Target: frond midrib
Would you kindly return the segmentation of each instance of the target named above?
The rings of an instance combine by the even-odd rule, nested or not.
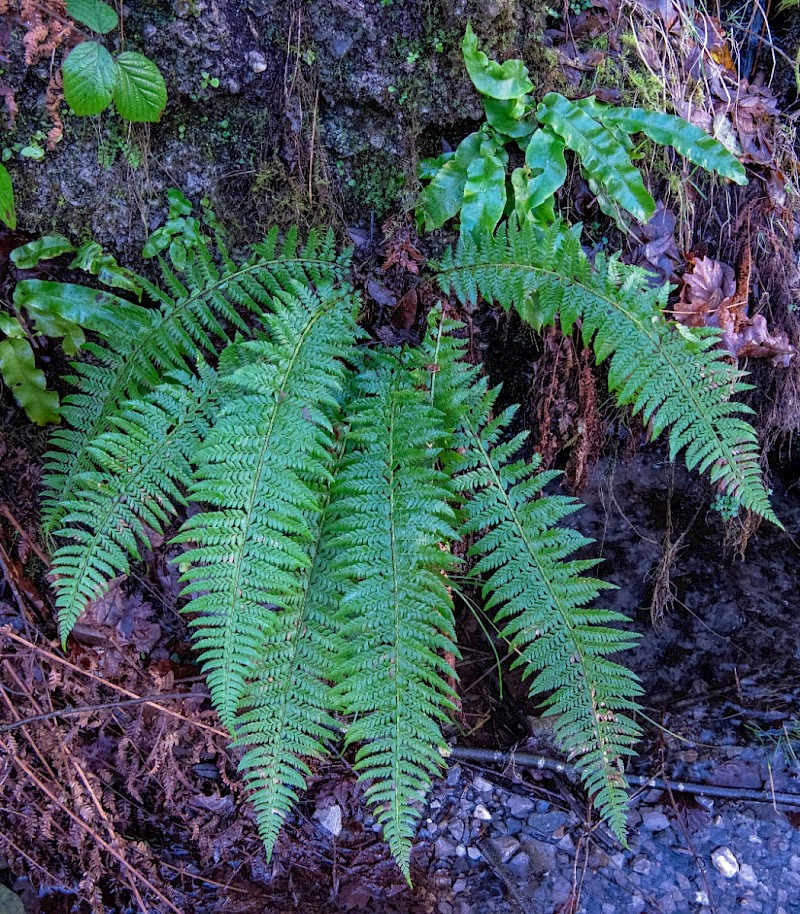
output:
[[[251,522],[264,465],[269,449],[277,418],[281,411],[283,399],[276,398],[271,414],[268,428],[262,438],[257,464],[246,512],[246,522],[241,532],[236,548],[237,557],[235,583],[228,596],[227,605],[235,608],[244,561],[242,555],[251,527]],[[295,367],[308,336],[317,323],[339,304],[347,293],[343,292],[326,300],[324,304],[315,310],[301,332],[285,369],[281,376],[281,383],[277,389],[283,390]],[[229,696],[232,671],[231,664],[232,658],[235,653],[235,640],[232,636],[235,613],[231,611],[226,614],[223,642],[227,647],[224,652],[223,679],[225,698]],[[232,713],[235,709],[228,707],[228,711]],[[225,703],[231,705],[229,699]]]
[[[608,741],[603,734],[598,718],[599,711],[590,686],[591,678],[587,674],[586,662],[581,646],[572,634],[574,630],[569,615],[555,591],[550,580],[530,543],[528,535],[507,495],[506,488],[495,468],[490,455],[486,449],[480,435],[476,433],[470,422],[464,424],[473,442],[473,446],[478,447],[485,466],[490,472],[494,486],[501,495],[504,504],[527,551],[538,571],[552,602],[570,633],[570,638],[577,654],[582,672],[582,690],[588,694],[592,709],[592,722],[596,743],[601,749],[604,761],[603,770],[607,788],[612,791],[614,787],[607,773],[611,763],[607,748]]]
[[[638,330],[644,334],[664,357],[672,369],[682,388],[696,408],[695,416],[702,417],[704,426],[709,430],[721,454],[725,455],[726,461],[742,490],[747,491],[751,485],[743,474],[733,453],[708,417],[703,403],[694,390],[686,381],[682,371],[671,357],[666,347],[660,345],[660,338],[638,317],[627,309],[618,301],[577,279],[559,272],[530,264],[511,261],[496,261],[489,263],[478,263],[449,266],[446,271],[441,271],[439,275],[447,275],[457,273],[474,273],[478,270],[484,269],[534,272],[562,282],[568,282],[581,289],[589,295],[601,300],[626,317]]]
[[[206,298],[229,283],[254,272],[282,264],[330,266],[332,262],[319,258],[283,258],[279,257],[255,261],[223,276],[177,302],[165,313],[154,309],[152,313],[160,313],[161,320],[147,328],[119,366],[120,372],[115,374],[114,386],[108,390],[100,412],[81,442],[74,465],[59,495],[61,501],[68,499],[74,493],[74,482],[85,467],[91,442],[103,431],[109,415],[126,395],[134,371],[147,344],[155,337],[165,332],[174,320],[179,317],[194,304]],[[59,519],[58,513],[54,513],[53,518],[47,522],[44,529],[49,530]],[[153,293],[157,292],[157,287],[153,287]],[[111,346],[110,340],[106,343]]]

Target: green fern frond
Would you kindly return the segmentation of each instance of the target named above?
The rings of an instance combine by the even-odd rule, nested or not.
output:
[[[70,381],[78,391],[64,399],[63,424],[53,435],[51,452],[47,455],[42,517],[45,534],[55,530],[63,518],[62,504],[73,497],[75,481],[91,464],[89,450],[95,437],[102,432],[122,401],[137,398],[153,388],[168,371],[181,370],[201,354],[216,351],[215,338],[226,341],[229,326],[248,334],[238,310],[243,307],[258,315],[270,307],[271,296],[284,289],[332,282],[343,276],[349,258],[336,252],[332,231],[321,237],[311,232],[306,243],[301,246],[296,231],[289,232],[281,245],[276,229],[254,248],[253,256],[242,266],[232,261],[223,247],[218,252],[222,266],[216,266],[211,250],[197,249],[180,277],[162,261],[161,265],[166,291],[138,276],[143,287],[159,307],[150,312],[143,309],[119,328],[110,328],[103,335],[103,346],[85,346],[98,364],[76,363]]]
[[[88,451],[90,466],[74,481],[70,496],[63,505],[58,539],[66,541],[54,551],[52,566],[62,644],[87,604],[103,596],[112,577],[129,571],[128,556],[139,557],[138,543],[146,540],[146,527],[161,533],[178,504],[185,504],[184,494],[191,481],[191,459],[206,431],[208,406],[215,388],[215,375],[207,366],[199,365],[199,378],[184,372],[175,374],[141,400],[123,402],[104,433],[95,438]]]
[[[556,526],[581,506],[571,497],[541,495],[541,490],[559,473],[538,471],[538,459],[529,463],[512,459],[526,437],[522,434],[500,444],[514,411],[508,410],[492,421],[467,419],[463,428],[469,444],[457,486],[468,495],[464,533],[480,535],[469,554],[480,557],[471,574],[486,577],[483,589],[487,610],[494,608],[501,632],[520,654],[514,665],[523,667],[523,676],[537,675],[530,687],[531,696],[547,694],[544,705],[553,717],[556,740],[565,751],[577,757],[576,765],[600,812],[620,840],[625,841],[626,782],[619,760],[633,753],[632,745],[639,739],[639,727],[625,714],[636,710],[635,696],[642,692],[635,674],[608,659],[608,655],[636,645],[636,636],[609,626],[627,619],[618,613],[590,606],[601,590],[611,586],[584,573],[598,563],[570,557],[590,541],[575,530]],[[489,393],[480,412],[487,413],[495,396]]]
[[[409,384],[410,375],[392,355],[376,356],[373,369],[359,373],[359,394],[350,406],[351,431],[347,450],[333,489],[335,569],[348,580],[341,607],[343,653],[336,667],[342,712],[354,718],[347,735],[347,744],[359,743],[355,764],[361,780],[373,781],[365,792],[401,869],[409,879],[410,847],[420,813],[419,804],[441,766],[442,727],[456,696],[444,677],[453,674],[442,655],[456,652],[452,603],[444,573],[454,562],[445,547],[455,538],[449,479],[435,467],[444,442],[441,413],[429,404],[424,392]]]
[[[346,359],[355,344],[357,299],[348,287],[317,286],[316,293],[296,282],[295,294],[271,298],[272,312],[262,318],[268,338],[231,345],[220,361],[221,388],[219,409],[208,438],[199,453],[191,498],[208,509],[188,519],[176,541],[194,544],[180,561],[190,566],[183,576],[186,593],[194,597],[184,610],[195,615],[190,623],[215,706],[225,726],[235,734],[237,707],[245,692],[248,673],[259,666],[265,641],[273,635],[277,625],[272,607],[287,610],[302,600],[303,578],[312,563],[309,555],[333,465],[333,423],[337,415]]]
[[[330,685],[339,648],[335,619],[341,595],[341,586],[330,570],[336,558],[331,544],[330,512],[325,504],[308,548],[310,567],[302,577],[302,594],[283,610],[273,610],[272,625],[264,636],[259,663],[251,670],[239,705],[234,744],[247,748],[238,766],[251,795],[260,833],[269,859],[282,824],[310,775],[307,758],[325,755],[325,741],[336,735],[337,725],[331,714],[334,703]]]
[[[711,327],[688,330],[664,319],[668,287],[649,288],[644,270],[622,264],[617,258],[598,258],[593,267],[581,249],[579,225],[567,230],[561,224],[544,229],[528,224],[520,228],[510,224],[493,236],[462,238],[454,254],[449,252],[439,267],[442,286],[453,289],[462,301],[474,303],[479,293],[508,309],[513,305],[523,319],[538,328],[559,319],[563,333],[568,334],[579,321],[585,343],[593,345],[598,363],[610,357],[609,384],[621,404],[630,404],[650,424],[654,438],[669,427],[669,443],[672,460],[683,449],[688,468],[708,472],[713,483],[747,509],[781,526],[772,510],[760,473],[758,440],[755,431],[742,417],[752,411],[730,398],[748,388],[739,369],[716,347],[720,333]]]

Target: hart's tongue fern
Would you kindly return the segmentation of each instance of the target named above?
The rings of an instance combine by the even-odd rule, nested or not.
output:
[[[561,746],[573,756],[602,813],[619,837],[624,837],[625,783],[620,764],[635,742],[636,677],[609,658],[635,642],[618,624],[625,618],[594,605],[605,584],[587,575],[596,561],[575,557],[589,542],[563,523],[577,507],[575,500],[542,492],[553,476],[519,456],[525,439],[508,434],[512,410],[493,416],[495,400],[477,368],[466,364],[455,324],[432,315],[427,338],[417,350],[358,349],[357,300],[329,236],[300,246],[293,234],[280,246],[274,234],[241,266],[224,251],[197,251],[180,276],[164,267],[164,289],[146,284],[156,309],[132,309],[126,332],[109,330],[74,369],[76,391],[63,411],[68,425],[54,434],[45,501],[45,526],[55,539],[54,576],[62,639],[81,613],[138,554],[150,528],[160,532],[187,502],[193,509],[177,535],[190,624],[216,709],[243,754],[240,765],[268,851],[310,772],[308,758],[325,756],[339,728],[356,747],[355,767],[405,876],[421,800],[441,764],[444,728],[456,698],[446,656],[458,656],[448,575],[453,566],[450,545],[469,537],[474,576],[535,695],[543,697]],[[654,435],[669,428],[670,445],[747,508],[774,520],[758,471],[755,435],[731,396],[743,388],[740,373],[713,349],[714,331],[682,331],[663,319],[663,294],[647,289],[641,273],[612,260],[589,264],[575,233],[556,225],[467,238],[441,264],[440,281],[467,304],[482,294],[539,327],[559,321],[566,333],[577,325],[599,359],[609,359],[609,383],[619,400],[642,412]]]

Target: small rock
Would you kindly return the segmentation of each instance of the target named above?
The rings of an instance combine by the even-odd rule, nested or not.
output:
[[[338,803],[324,809],[319,809],[315,811],[314,818],[318,820],[322,829],[334,837],[338,837],[342,830],[342,810]]]
[[[641,856],[637,856],[632,863],[632,868],[634,872],[645,876],[650,874],[652,863],[647,857]]]
[[[494,786],[488,781],[480,776],[478,776],[473,779],[472,785],[474,789],[481,793],[487,792],[491,792]]]
[[[444,837],[440,837],[436,839],[434,846],[434,852],[436,857],[439,858],[455,856],[456,852],[456,845],[451,841]]]
[[[462,878],[458,878],[454,883],[452,888],[453,894],[459,894],[464,891],[467,885],[467,881]]]
[[[461,819],[454,819],[449,823],[448,828],[449,834],[457,841],[461,841],[463,837],[465,828],[464,823]]]
[[[707,906],[709,903],[709,898],[707,893],[705,890],[695,891],[694,898],[694,903],[703,906]]]
[[[455,852],[456,857],[463,858],[467,854],[467,850],[464,844],[459,843],[456,847]]]
[[[712,864],[723,877],[730,879],[737,875],[740,869],[739,864],[730,848],[724,846],[718,848],[712,852],[711,857]]]
[[[476,819],[487,822],[492,820],[492,816],[491,814],[483,803],[479,803],[475,806],[472,816]]]
[[[447,900],[443,900],[438,903],[437,910],[438,914],[453,914],[453,907]]]
[[[354,42],[354,37],[347,34],[335,35],[331,40],[330,46],[333,56],[338,59],[343,58],[351,48]]]
[[[506,807],[510,816],[521,818],[527,817],[535,808],[535,801],[527,797],[512,794],[507,802]]]
[[[445,781],[446,785],[451,788],[456,786],[459,784],[462,774],[462,768],[458,763],[448,769]]]
[[[479,849],[475,846],[470,846],[467,850],[467,856],[472,860],[477,860],[481,857],[481,853]]]
[[[789,862],[789,869],[793,872],[800,872],[800,856],[796,855],[791,855]]]
[[[739,875],[742,885],[747,888],[756,888],[758,885],[758,879],[752,866],[748,864],[742,864],[739,871]]]
[[[515,869],[520,870],[526,869],[530,862],[528,855],[523,851],[519,851],[509,862],[509,866]]]
[[[491,842],[499,857],[502,863],[507,863],[516,853],[519,849],[520,845],[518,840],[513,837],[508,835],[504,835],[494,839]]]
[[[509,834],[514,835],[520,834],[525,829],[525,821],[516,818],[510,817],[506,819],[506,828]]]
[[[644,830],[651,832],[656,832],[663,831],[670,827],[670,823],[668,818],[663,812],[657,811],[652,811],[643,813],[642,820],[642,826]]]
[[[565,824],[568,818],[567,814],[562,812],[551,812],[543,814],[534,814],[529,817],[528,822],[530,828],[540,834],[551,835],[561,826]]]
[[[259,50],[252,50],[246,54],[246,60],[252,72],[258,74],[265,72],[267,70],[268,66],[265,56]]]
[[[553,871],[556,867],[556,847],[550,843],[533,840],[525,842],[524,850],[529,859],[531,868],[535,874],[541,876],[546,875]]]

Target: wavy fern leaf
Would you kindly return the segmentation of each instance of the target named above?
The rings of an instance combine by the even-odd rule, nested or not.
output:
[[[269,859],[282,824],[310,775],[306,759],[325,755],[325,741],[335,735],[337,725],[331,714],[334,705],[330,684],[339,646],[335,619],[341,595],[341,586],[330,572],[336,555],[331,545],[330,513],[326,506],[321,518],[317,518],[313,539],[307,548],[310,566],[302,577],[300,595],[283,610],[273,610],[272,625],[264,636],[259,663],[251,670],[240,703],[234,743],[247,749],[238,765],[255,807],[259,830]]]
[[[444,574],[453,561],[445,546],[455,538],[450,483],[435,466],[444,439],[441,414],[428,403],[424,392],[409,384],[409,375],[390,354],[383,356],[371,371],[359,373],[359,394],[350,409],[351,430],[348,447],[333,489],[335,569],[347,580],[341,611],[343,653],[336,665],[342,712],[354,718],[347,735],[347,744],[359,743],[355,764],[361,780],[373,781],[365,792],[401,869],[409,879],[410,845],[420,813],[419,804],[443,762],[439,749],[445,745],[440,731],[456,696],[444,677],[453,674],[442,655],[456,652],[452,603]]]
[[[448,253],[440,266],[440,281],[445,288],[452,288],[462,301],[475,303],[478,293],[508,309],[513,305],[523,319],[537,327],[560,320],[562,331],[568,334],[580,320],[584,342],[593,346],[598,362],[609,358],[609,386],[621,404],[629,404],[649,422],[653,438],[668,428],[671,459],[684,449],[687,467],[709,473],[711,481],[745,508],[778,524],[761,477],[757,435],[743,417],[752,411],[731,398],[747,388],[742,373],[718,347],[719,332],[711,328],[686,329],[664,319],[668,287],[650,288],[643,270],[621,264],[617,258],[598,258],[594,268],[580,247],[580,225],[568,230],[558,224],[544,230],[534,225],[508,226],[492,237],[462,238],[455,253]]]
[[[303,596],[303,578],[311,564],[309,552],[332,470],[333,421],[337,414],[346,358],[354,344],[357,300],[349,288],[318,284],[316,292],[296,281],[293,295],[284,292],[272,299],[272,311],[263,318],[268,338],[233,344],[220,361],[221,389],[219,411],[200,454],[191,497],[208,509],[188,519],[176,541],[194,544],[180,561],[191,565],[184,575],[185,593],[194,597],[184,610],[195,615],[190,622],[214,703],[225,726],[235,734],[237,707],[245,692],[248,672],[260,665],[265,641],[274,635],[277,624],[273,608],[288,610]]]
[[[178,504],[185,504],[184,494],[191,481],[191,459],[206,431],[208,406],[215,387],[215,374],[201,364],[198,378],[185,372],[177,373],[141,400],[124,402],[110,421],[108,429],[94,440],[87,455],[92,466],[75,478],[70,498],[65,502],[58,540],[66,541],[55,550],[52,567],[62,644],[87,604],[103,596],[112,577],[129,571],[128,556],[139,557],[138,543],[146,540],[146,527],[161,533]]]
[[[609,626],[613,623],[627,621],[623,615],[589,605],[608,584],[584,574],[598,562],[570,558],[590,541],[574,530],[556,525],[580,507],[572,497],[540,495],[543,487],[559,473],[537,472],[538,459],[529,463],[513,459],[524,439],[524,434],[498,445],[514,412],[509,409],[492,422],[468,417],[463,427],[468,442],[464,468],[456,483],[468,495],[464,533],[480,535],[469,554],[480,557],[471,574],[486,577],[483,589],[487,610],[496,608],[496,620],[519,655],[514,665],[523,668],[523,676],[537,675],[529,687],[531,696],[547,695],[544,704],[553,718],[555,735],[563,750],[577,756],[576,765],[599,810],[617,836],[625,842],[627,784],[619,761],[631,754],[641,731],[625,713],[636,710],[635,697],[642,691],[634,674],[607,656],[635,645],[637,636]],[[488,394],[481,412],[487,412],[494,395]]]
[[[348,258],[336,253],[332,232],[321,238],[312,232],[304,246],[299,244],[296,231],[291,231],[280,245],[276,229],[254,251],[253,255],[243,266],[233,262],[219,241],[216,250],[222,265],[217,266],[210,250],[196,250],[181,277],[161,262],[165,291],[138,276],[147,294],[159,305],[151,311],[140,309],[123,326],[102,332],[103,346],[85,346],[96,361],[73,364],[75,374],[68,379],[78,391],[64,399],[62,413],[64,424],[53,434],[51,450],[47,456],[43,505],[43,529],[47,534],[55,530],[63,517],[62,504],[73,497],[76,481],[91,464],[90,450],[94,438],[103,432],[121,402],[141,396],[158,384],[167,371],[181,370],[203,353],[217,350],[215,339],[227,340],[228,326],[249,333],[238,312],[243,306],[259,316],[269,305],[271,296],[297,282],[307,285],[332,281],[343,273]]]
[[[567,147],[579,156],[581,166],[588,177],[594,179],[609,195],[617,203],[641,222],[647,222],[655,210],[655,202],[644,185],[641,174],[631,161],[628,150],[611,129],[590,115],[585,108],[552,91],[547,94],[537,108],[537,117],[540,122],[547,125],[562,138]]]

